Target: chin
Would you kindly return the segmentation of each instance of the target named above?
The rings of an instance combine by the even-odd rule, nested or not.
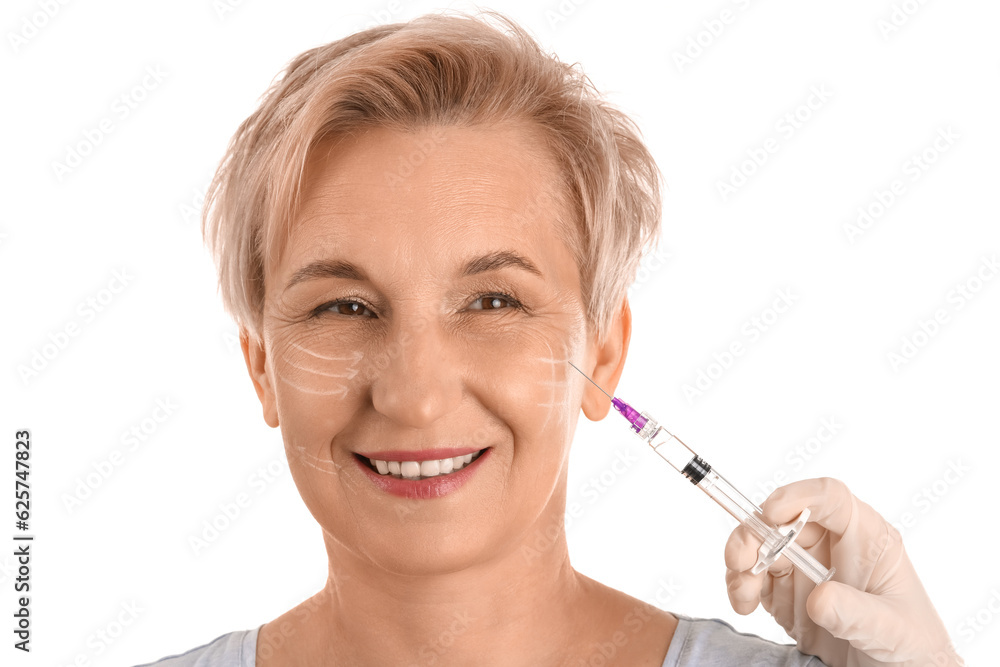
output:
[[[460,571],[488,560],[497,554],[497,548],[479,531],[470,531],[457,522],[443,525],[411,525],[377,535],[366,535],[360,550],[365,558],[386,571],[402,575],[419,576],[430,576]]]

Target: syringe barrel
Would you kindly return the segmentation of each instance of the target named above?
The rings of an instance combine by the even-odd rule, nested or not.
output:
[[[751,501],[742,494],[715,470],[710,470],[697,485],[703,491],[725,509],[738,521],[746,525],[762,540],[766,539],[772,528],[762,520],[762,511]]]
[[[656,453],[669,463],[679,472],[684,473],[685,468],[694,460],[699,458],[696,453],[646,414],[642,413],[647,419],[645,426],[638,434],[640,438],[646,440]],[[697,484],[698,480],[691,480]]]
[[[647,423],[639,433],[658,454],[714,500],[739,522],[747,527],[763,543],[774,546],[785,537],[764,520],[762,511],[684,443],[656,423],[651,417]],[[818,584],[829,579],[833,574],[795,542],[791,542],[781,553],[813,581]]]
[[[761,510],[742,494],[678,438],[650,419],[639,436],[645,437],[655,452],[711,497],[742,524],[757,518],[760,527],[766,534],[768,527],[758,518],[761,514]]]

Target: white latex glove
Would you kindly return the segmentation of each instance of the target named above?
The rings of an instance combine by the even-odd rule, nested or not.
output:
[[[806,507],[811,511],[809,522],[795,541],[826,566],[837,568],[833,579],[818,586],[791,566],[787,558],[781,557],[766,571],[754,576],[751,572],[761,542],[742,526],[734,530],[727,542],[725,556],[729,597],[734,610],[743,615],[751,613],[760,602],[795,641],[800,652],[816,656],[832,667],[863,667],[889,665],[905,667],[954,667],[964,665],[904,550],[901,535],[872,508],[852,495],[844,483],[831,477],[794,482],[774,491],[761,506],[764,516],[776,526],[790,522]]]

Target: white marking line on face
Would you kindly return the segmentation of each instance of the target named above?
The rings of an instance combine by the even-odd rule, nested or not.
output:
[[[549,401],[545,403],[537,403],[539,407],[552,408],[547,410],[545,420],[541,427],[543,431],[547,425],[553,412],[557,412],[559,426],[567,419],[570,409],[571,398],[568,391],[564,391],[562,400],[556,403],[556,386],[567,389],[566,373],[565,368],[570,358],[555,359],[551,346],[546,341],[545,343],[551,357],[538,360],[549,364],[552,371],[552,379],[541,382],[551,387]],[[564,368],[562,381],[555,379],[556,369],[557,364]]]
[[[308,349],[297,343],[292,342],[291,345],[300,351],[320,359],[331,361],[351,361],[356,364],[364,356],[362,352],[358,351],[354,351],[350,356],[344,357],[338,356],[334,357],[322,355],[314,351]]]
[[[297,364],[290,360],[285,356],[284,361],[285,363],[297,369],[326,377],[339,377],[351,379],[357,375],[358,369],[355,368],[349,369],[347,373],[334,373],[322,371]]]
[[[329,474],[333,474],[336,467],[335,463],[331,461],[306,452],[306,447],[297,445],[293,448],[298,452],[296,456],[303,463],[313,468]],[[316,462],[323,464],[321,467]]]
[[[319,390],[299,385],[283,375],[279,374],[276,376],[284,383],[295,389],[304,393],[308,393],[317,395],[334,396],[339,395],[340,398],[345,398],[349,390],[346,385],[340,385],[338,389],[333,389]]]
[[[357,494],[358,490],[350,475],[344,474],[344,467],[334,461],[330,461],[337,471],[339,479],[345,488],[349,489],[352,493]]]

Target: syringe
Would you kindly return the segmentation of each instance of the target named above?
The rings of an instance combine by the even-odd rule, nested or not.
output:
[[[764,520],[762,511],[677,437],[670,433],[646,412],[641,413],[622,400],[611,396],[571,362],[569,363],[610,398],[616,410],[628,420],[633,430],[661,457],[714,500],[762,541],[757,562],[751,571],[755,574],[762,572],[780,556],[784,556],[797,568],[818,585],[833,577],[835,569],[829,570],[794,541],[808,521],[809,513],[807,508],[793,521],[786,525],[774,527]]]

